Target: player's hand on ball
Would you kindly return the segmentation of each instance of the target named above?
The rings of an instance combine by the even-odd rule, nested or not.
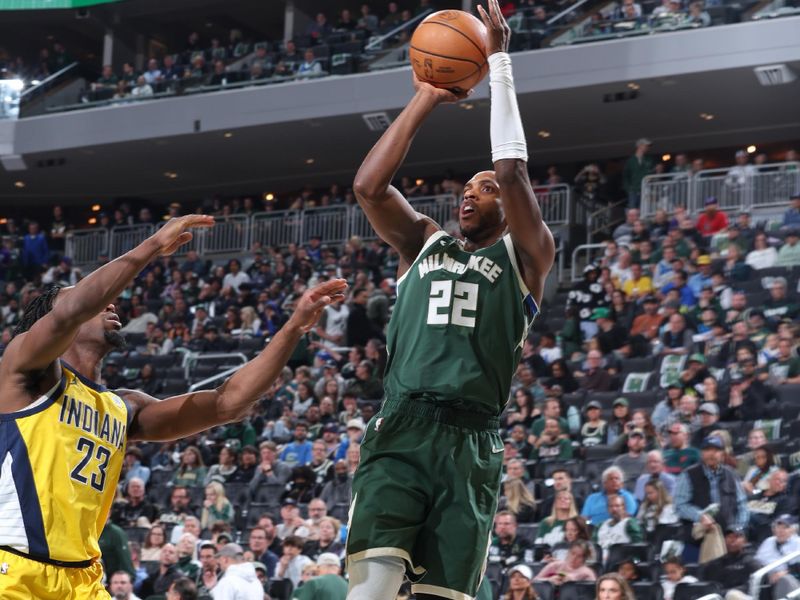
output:
[[[511,30],[502,14],[497,0],[487,0],[488,12],[480,5],[478,5],[478,11],[483,22],[487,29],[487,34],[488,40],[487,47],[487,51],[489,55],[499,52],[508,52]]]
[[[295,326],[305,333],[311,330],[316,323],[325,307],[338,300],[343,300],[347,284],[344,279],[331,279],[316,286],[306,291],[298,302],[290,321]]]
[[[437,104],[444,103],[454,103],[464,99],[473,93],[472,89],[461,92],[457,92],[450,90],[436,87],[426,82],[420,80],[412,70],[413,81],[415,90],[419,93],[428,94],[435,99]]]
[[[213,227],[215,222],[212,216],[194,214],[170,219],[165,225],[154,234],[151,239],[155,241],[160,247],[159,252],[159,256],[168,256],[174,253],[180,246],[191,241],[193,235],[190,230],[198,228],[206,228]]]

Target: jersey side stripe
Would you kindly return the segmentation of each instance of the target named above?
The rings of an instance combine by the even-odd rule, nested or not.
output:
[[[414,266],[422,255],[431,245],[444,236],[448,234],[442,230],[438,230],[427,239],[420,251],[405,273],[397,280],[396,284],[398,291],[401,283],[405,280],[406,276],[410,273]]]
[[[15,421],[5,421],[1,426],[3,431],[0,437],[4,442],[4,447],[0,449],[0,455],[4,456],[9,452],[13,460],[11,465],[13,477],[22,511],[22,517],[27,535],[30,555],[49,558],[50,553],[45,533],[43,519],[37,491],[35,485],[33,473],[25,442]]]
[[[12,472],[13,466],[13,458],[10,452],[7,452],[0,466],[0,514],[2,518],[0,522],[0,541],[3,545],[16,547],[25,552],[29,552],[29,546],[19,499]]]

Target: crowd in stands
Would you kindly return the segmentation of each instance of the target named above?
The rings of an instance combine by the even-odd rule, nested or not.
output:
[[[800,390],[798,270],[800,263],[800,195],[788,199],[780,227],[763,231],[747,213],[725,215],[709,197],[701,214],[691,216],[682,206],[644,221],[635,207],[610,234],[602,257],[586,266],[583,279],[548,302],[525,345],[502,422],[505,445],[505,473],[486,573],[496,593],[523,599],[548,586],[561,589],[592,585],[607,571],[606,581],[641,592],[660,585],[665,598],[690,598],[718,584],[732,598],[746,598],[750,573],[800,545],[797,535]],[[238,362],[231,354],[254,355],[281,326],[304,289],[328,277],[343,276],[351,282],[349,298],[326,309],[319,324],[301,343],[278,381],[244,421],[170,444],[130,444],[118,493],[102,542],[109,587],[120,599],[158,597],[171,589],[194,586],[202,597],[228,598],[226,587],[258,586],[276,598],[312,598],[321,584],[341,588],[350,486],[359,461],[359,439],[381,403],[386,329],[396,291],[397,254],[382,244],[353,238],[342,247],[325,247],[314,237],[302,245],[277,248],[254,246],[250,253],[217,265],[194,252],[152,263],[116,303],[129,348],[110,354],[101,373],[108,388],[134,386],[160,398],[183,392],[190,385]],[[0,269],[4,347],[24,307],[42,283],[75,284],[83,275],[63,253],[68,220],[58,206],[48,224],[26,223],[22,233],[11,219],[3,223]],[[799,560],[772,572],[765,580],[776,600],[798,586]],[[123,206],[101,217],[108,225],[160,221],[158,211]],[[308,190],[296,196],[300,206],[353,201],[336,185],[322,194]],[[451,175],[428,189],[410,178],[398,184],[411,196],[442,189],[458,193],[457,179]],[[204,206],[219,216],[257,210],[253,199]],[[577,176],[588,194],[599,175],[589,167]],[[182,358],[210,353],[223,356],[205,363]],[[171,204],[164,218],[195,208]],[[558,182],[553,168],[545,181]]]

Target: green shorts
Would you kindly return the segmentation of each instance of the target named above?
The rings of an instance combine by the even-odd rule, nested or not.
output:
[[[405,560],[413,592],[436,595],[455,600],[474,599],[483,576],[500,484],[504,446],[498,431],[498,420],[491,416],[445,408],[422,400],[405,398],[398,401],[387,399],[368,425],[361,447],[361,460],[352,485],[353,497],[347,543],[348,561],[384,556],[395,556]]]

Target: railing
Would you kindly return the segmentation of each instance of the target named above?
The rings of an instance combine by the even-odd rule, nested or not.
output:
[[[581,277],[578,273],[579,263],[578,259],[580,254],[585,254],[585,264],[592,262],[590,258],[592,253],[599,250],[605,250],[607,244],[601,243],[595,244],[585,244],[577,246],[573,251],[572,254],[570,278],[571,282],[576,282],[581,280]]]
[[[217,381],[223,381],[243,367],[244,364],[234,366],[223,371],[191,385],[188,391],[193,392],[206,389],[206,386]]]
[[[236,351],[231,353],[192,353],[185,357],[183,364],[186,381],[190,380],[191,371],[199,362],[206,361],[220,361],[220,359],[229,359],[232,363],[238,359],[239,363],[231,366],[236,368],[240,367],[248,362],[247,357],[242,353]]]
[[[566,184],[556,184],[547,186],[538,186],[535,188],[536,196],[540,206],[544,220],[549,226],[558,225],[564,225],[570,223],[570,218],[572,214],[572,198],[571,187]]]
[[[659,209],[670,211],[679,205],[684,206],[692,213],[702,210],[705,199],[712,196],[716,198],[721,209],[727,211],[749,211],[753,209],[784,205],[792,194],[800,192],[800,162],[784,162],[761,165],[752,165],[703,170],[691,175],[687,173],[652,175],[645,177],[642,183],[642,217],[650,217]]]
[[[406,22],[402,23],[385,34],[371,38],[364,48],[365,52],[381,50],[384,42],[391,39],[399,33],[407,29],[415,27],[421,21],[433,12],[433,9],[427,9]]]
[[[586,216],[587,238],[586,244],[592,244],[593,237],[598,233],[609,230],[623,220],[622,217],[615,221],[613,217],[614,212],[621,211],[622,204],[627,204],[625,200],[605,206],[603,206],[591,212]]]
[[[339,245],[354,236],[367,240],[377,239],[377,235],[360,207],[355,205],[337,205],[302,210],[261,212],[249,216],[236,214],[217,218],[213,228],[196,231],[192,241],[179,249],[175,256],[185,256],[191,249],[204,256],[234,255],[247,252],[255,242],[263,246],[284,247],[288,245],[305,243],[310,237],[318,236],[324,245]],[[149,224],[119,226],[108,229],[100,228],[74,231],[67,235],[66,254],[72,258],[76,265],[84,266],[96,264],[101,255],[113,259],[130,250],[154,233],[155,229],[165,224],[161,223],[156,226]],[[537,186],[536,192],[546,223],[552,227],[569,224],[573,216],[571,187],[563,184],[548,186]],[[458,220],[458,199],[452,194],[410,198],[411,206],[418,212],[431,218],[441,225]]]
[[[761,578],[775,568],[784,564],[786,564],[800,557],[800,550],[797,550],[763,567],[756,571],[750,576],[749,585],[749,594],[751,598],[758,598],[759,596]]]

